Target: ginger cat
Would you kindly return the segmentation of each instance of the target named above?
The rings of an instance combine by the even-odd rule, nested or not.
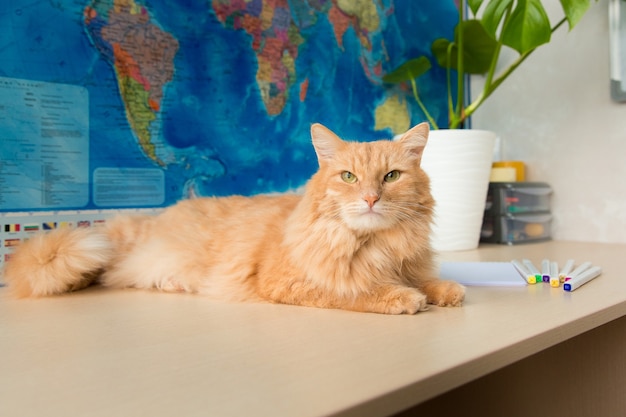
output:
[[[399,140],[362,143],[343,141],[320,123],[312,125],[311,134],[320,169],[308,182],[303,195],[203,198],[182,201],[156,216],[119,216],[96,228],[59,229],[36,236],[21,245],[6,265],[4,276],[10,290],[18,297],[46,296],[81,289],[95,282],[114,288],[126,287],[197,293],[224,300],[259,301],[390,314],[413,314],[426,309],[428,303],[444,306],[459,306],[464,298],[464,287],[454,282],[439,280],[436,274],[429,238],[433,204],[427,176],[419,166],[429,129],[425,122],[409,130]]]

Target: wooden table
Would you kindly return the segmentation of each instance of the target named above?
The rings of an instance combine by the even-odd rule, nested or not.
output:
[[[538,264],[541,259],[589,261],[604,268],[601,276],[571,294],[545,284],[504,288],[469,287],[464,308],[437,308],[412,316],[390,316],[279,305],[223,303],[192,295],[160,293],[134,290],[114,291],[95,288],[64,296],[40,299],[14,300],[7,297],[6,288],[0,288],[0,416],[152,416],[386,416],[417,405],[453,389],[515,365],[519,361],[563,344],[611,322],[626,322],[626,282],[622,260],[626,258],[626,245],[564,242],[551,242],[516,246],[488,245],[473,251],[443,253],[440,259],[460,261],[496,261],[529,258]],[[615,339],[626,356],[626,334]]]

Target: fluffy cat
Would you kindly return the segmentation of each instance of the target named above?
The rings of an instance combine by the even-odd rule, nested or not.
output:
[[[46,296],[80,289],[94,282],[113,288],[126,287],[197,293],[224,300],[259,301],[390,314],[413,314],[426,309],[428,303],[444,306],[459,306],[464,298],[464,286],[437,278],[429,239],[433,202],[427,176],[419,166],[429,132],[428,125],[424,122],[412,128],[398,140],[363,143],[343,141],[320,123],[312,125],[311,134],[320,169],[308,182],[303,195],[203,198],[182,201],[156,216],[118,216],[101,227],[57,230],[36,236],[21,245],[6,264],[4,279],[17,297]]]

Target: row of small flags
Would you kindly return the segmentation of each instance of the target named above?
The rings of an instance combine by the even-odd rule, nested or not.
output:
[[[79,221],[74,224],[74,222],[48,222],[25,224],[5,224],[2,230],[7,233],[28,232],[36,232],[42,230],[44,231],[53,230],[57,228],[70,227],[74,227],[75,224],[78,227],[91,227],[91,221],[85,220],[83,221]],[[104,223],[104,220],[96,220],[93,222],[95,226],[95,224]]]
[[[22,241],[27,239],[27,237],[21,238],[16,233],[47,231],[53,230],[58,228],[73,227],[89,227],[93,224],[94,225],[102,224],[106,220],[94,220],[93,222],[88,220],[82,220],[84,221],[70,222],[48,222],[36,223],[20,224],[16,223],[12,224],[5,224],[0,226],[0,232],[10,233],[10,235],[4,238],[0,243],[5,248],[10,248],[10,250],[20,245]],[[4,255],[4,261],[7,261],[11,255],[9,252]]]
[[[41,230],[52,230],[58,227],[56,222],[45,222],[40,225],[38,224],[27,224],[23,225],[17,224],[4,224],[4,232],[9,233],[16,233],[21,231],[28,232],[35,232]]]

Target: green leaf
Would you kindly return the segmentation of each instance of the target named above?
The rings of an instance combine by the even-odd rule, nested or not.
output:
[[[491,0],[487,5],[483,13],[481,21],[486,31],[492,38],[497,39],[496,33],[502,19],[506,11],[512,4],[514,0]]]
[[[426,72],[431,68],[430,60],[424,56],[412,59],[404,63],[383,77],[383,82],[390,83],[400,83],[405,81],[409,81],[420,76]]]
[[[551,37],[551,25],[548,17],[540,1],[541,0],[519,0],[517,5],[507,20],[505,20],[502,32],[502,42],[522,54],[530,51],[541,45],[549,42]]]
[[[477,12],[483,2],[483,0],[468,0],[468,5],[472,13],[472,14],[476,15]]]
[[[437,61],[440,66],[446,68],[456,68],[456,61],[457,49],[455,44],[450,55],[450,59],[454,59],[454,62],[449,62],[448,52],[449,46],[453,43],[447,39],[443,38],[439,38],[434,41],[431,46],[431,50]]]
[[[488,35],[480,21],[473,19],[460,22],[455,31],[455,40],[458,39],[458,31],[463,29],[463,64],[464,72],[472,74],[483,74],[488,71],[495,52],[497,44],[495,40]],[[451,43],[446,39],[438,39],[433,42],[431,49],[438,62],[442,67],[457,69],[458,42],[453,43],[450,54],[448,54],[448,49]]]
[[[590,6],[590,0],[560,0],[564,13],[568,21],[569,29],[572,30],[586,12]]]

